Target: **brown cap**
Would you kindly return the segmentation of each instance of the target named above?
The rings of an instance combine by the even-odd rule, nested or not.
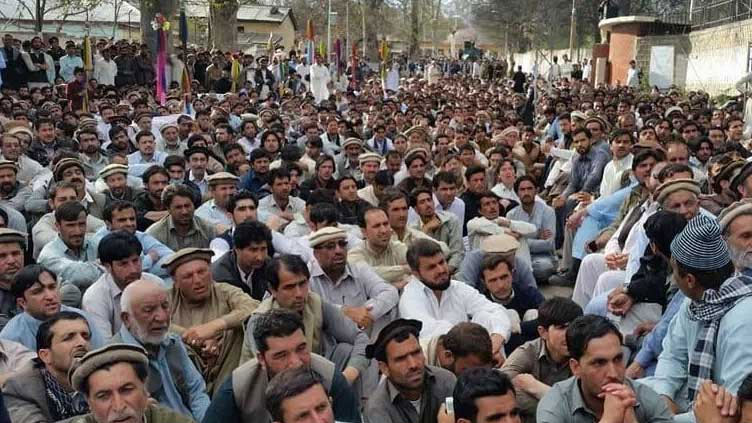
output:
[[[699,195],[701,191],[698,183],[692,179],[683,179],[668,180],[656,188],[655,196],[656,200],[660,205],[669,195],[682,190],[693,192],[695,195]]]
[[[71,167],[76,167],[80,168],[82,172],[85,172],[84,166],[80,160],[72,158],[64,158],[57,162],[54,168],[53,173],[56,181],[62,180],[62,173],[67,169]]]
[[[0,160],[0,169],[9,169],[13,170],[16,174],[18,172],[18,168],[16,163],[8,160]]]
[[[207,181],[211,187],[213,185],[226,184],[237,184],[239,178],[235,175],[228,172],[219,172],[208,176]]]
[[[75,361],[69,372],[69,377],[71,385],[76,391],[81,391],[83,384],[92,373],[108,365],[124,362],[140,364],[148,367],[148,358],[145,351],[142,347],[135,345],[120,343],[115,343],[88,352],[79,360]]]
[[[179,266],[189,261],[198,260],[203,260],[211,264],[211,257],[215,254],[211,249],[193,248],[184,248],[169,256],[163,263],[161,267],[168,269],[169,273],[172,275]]]
[[[108,177],[119,173],[128,176],[128,166],[120,164],[113,163],[104,167],[99,173],[99,175],[102,179],[106,179]]]
[[[520,245],[519,241],[512,236],[507,234],[499,234],[497,235],[492,235],[484,238],[480,244],[480,249],[487,253],[504,254],[513,253],[518,249]]]

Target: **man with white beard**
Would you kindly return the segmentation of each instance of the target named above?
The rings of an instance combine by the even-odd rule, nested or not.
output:
[[[752,199],[745,199],[734,203],[727,207],[720,215],[718,219],[722,232],[724,238],[728,244],[732,261],[737,272],[752,275]]]
[[[150,378],[160,378],[149,385],[155,390],[149,392],[150,396],[160,404],[198,421],[202,421],[210,402],[203,377],[190,359],[180,337],[173,333],[168,333],[171,321],[171,308],[168,290],[153,281],[136,280],[124,288],[121,298],[121,318],[123,323],[117,336],[112,339],[112,343],[123,343],[140,346],[148,352]]]

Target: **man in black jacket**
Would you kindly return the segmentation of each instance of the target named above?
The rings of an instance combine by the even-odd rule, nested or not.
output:
[[[212,274],[215,281],[227,283],[240,288],[246,293],[255,299],[262,301],[267,290],[266,277],[266,269],[270,260],[272,244],[272,237],[271,232],[267,226],[257,221],[247,221],[238,225],[233,232],[233,248],[227,252],[212,264]]]

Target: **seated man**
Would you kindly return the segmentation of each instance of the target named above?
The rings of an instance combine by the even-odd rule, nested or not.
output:
[[[338,227],[326,227],[315,232],[308,238],[315,258],[308,263],[311,274],[311,290],[320,295],[323,300],[340,307],[342,313],[370,335],[375,335],[396,316],[396,308],[400,297],[396,288],[388,284],[367,265],[363,263],[349,263],[347,259],[347,233]],[[388,228],[388,223],[384,215],[383,226]],[[381,210],[376,209],[383,215]]]
[[[253,314],[260,314],[272,309],[281,308],[295,311],[302,316],[307,328],[312,328],[306,334],[311,351],[324,356],[331,360],[351,384],[362,374],[369,365],[369,361],[365,356],[365,348],[369,337],[357,328],[355,323],[343,315],[338,307],[322,299],[318,294],[309,291],[310,273],[308,267],[300,257],[291,255],[281,255],[272,259],[268,276],[269,289],[271,296],[265,299]],[[249,336],[253,331],[256,320],[252,317],[248,324],[241,359],[241,364],[257,354],[253,340]]]
[[[261,301],[267,293],[266,271],[270,260],[270,251],[273,251],[272,244],[272,234],[268,227],[259,222],[247,221],[238,225],[234,230],[232,235],[233,241],[233,249],[225,253],[217,260],[213,262],[211,267],[213,279],[217,282],[223,282],[239,288],[255,299]]]
[[[343,176],[337,180],[336,197],[336,206],[341,218],[342,222],[347,224],[354,225],[358,223],[358,217],[369,204],[369,203],[358,197],[358,189],[356,179],[352,176]],[[372,162],[368,161],[369,167]],[[374,153],[367,153],[362,156]],[[360,163],[363,164],[362,158]]]
[[[335,367],[333,363],[321,356],[311,352],[302,316],[291,310],[273,309],[256,316],[252,336],[258,348],[257,356],[234,370],[217,391],[207,412],[207,416],[203,423],[250,422],[271,423],[272,419],[263,399],[268,383],[274,376],[287,369],[303,368],[316,373],[320,377],[331,395],[334,414],[338,420],[356,423],[361,422],[359,401],[343,375]]]
[[[556,268],[556,256],[554,243],[556,226],[556,218],[554,209],[547,205],[537,194],[537,188],[535,180],[529,176],[522,176],[515,181],[515,191],[520,201],[520,205],[507,212],[506,217],[512,222],[517,221],[531,224],[535,226],[536,232],[520,238],[527,244],[530,255],[531,266],[536,281],[540,283],[546,281],[554,272]]]
[[[127,181],[128,173],[128,166],[119,164],[110,164],[103,168],[99,173],[100,178],[105,182],[107,188],[103,193],[105,196],[108,204],[116,200],[133,202],[141,191],[135,189],[128,185]]]
[[[434,239],[417,229],[408,226],[409,212],[409,198],[403,191],[395,187],[384,190],[381,203],[374,206],[384,210],[389,218],[389,223],[393,233],[392,238],[403,243],[408,249],[413,241],[419,239]],[[448,255],[449,250],[445,243],[437,241],[441,246],[443,251]]]
[[[212,251],[207,249],[183,249],[170,256],[164,264],[175,282],[171,291],[172,319],[172,331],[181,335],[188,348],[203,359],[201,369],[209,393],[212,394],[222,381],[238,366],[243,338],[243,326],[246,320],[257,307],[259,302],[244,294],[240,288],[224,283],[215,283],[211,278],[210,266]]]
[[[133,203],[117,200],[109,203],[105,209],[103,214],[106,227],[99,230],[91,239],[97,246],[101,239],[108,234],[115,231],[124,231],[135,236],[142,246],[142,270],[161,277],[168,276],[162,265],[166,258],[174,252],[152,236],[137,230],[137,213],[136,208]]]
[[[90,349],[91,335],[87,321],[79,314],[69,311],[63,311],[53,315],[39,326],[37,334],[37,357],[32,365],[19,369],[8,379],[3,388],[3,395],[12,421],[23,422],[55,422],[88,413],[88,407],[84,397],[71,387],[68,374],[75,360],[84,356]]]
[[[583,422],[614,422],[618,423],[635,422],[643,423],[654,422],[672,422],[672,416],[666,404],[654,391],[644,384],[630,380],[624,376],[625,368],[621,333],[610,321],[600,316],[587,315],[575,319],[566,330],[566,342],[570,357],[570,365],[573,377],[557,383],[545,394],[538,404],[536,421],[540,423]]]
[[[377,360],[380,370],[384,377],[366,404],[364,415],[368,421],[384,423],[415,423],[434,420],[438,416],[443,399],[450,396],[456,381],[455,375],[445,369],[426,365],[425,356],[418,341],[422,323],[416,320],[397,319],[383,329],[373,344],[369,345],[367,350],[368,358]]]
[[[470,369],[459,376],[455,385],[452,396],[454,407],[454,418],[458,422],[478,423],[493,422],[520,423],[520,411],[515,393],[516,390],[509,378],[502,373],[492,369],[480,367]],[[445,422],[441,413],[446,414],[446,410],[443,406],[438,421]]]
[[[62,284],[71,284],[78,288],[82,293],[102,275],[103,269],[96,264],[97,254],[94,244],[86,235],[87,221],[87,211],[79,202],[68,202],[59,206],[55,212],[56,226],[59,232],[58,236],[45,246],[39,254],[38,262],[54,273],[62,280]]]
[[[538,312],[538,306],[545,300],[541,292],[528,286],[520,285],[515,286],[513,278],[515,257],[511,255],[492,254],[485,257],[481,265],[482,285],[479,291],[483,293],[493,302],[503,305],[510,314],[510,319],[513,323],[512,332],[512,338],[505,348],[509,354],[520,344],[533,339],[537,337],[537,322],[535,322]]]
[[[143,173],[142,178],[144,190],[138,194],[134,202],[138,213],[138,230],[144,231],[153,224],[169,214],[167,209],[162,202],[162,194],[165,187],[170,183],[170,176],[165,168],[154,164]]]
[[[348,263],[363,263],[369,265],[382,278],[399,289],[404,288],[411,276],[410,269],[407,264],[406,257],[407,248],[404,244],[393,237],[393,233],[387,213],[379,208],[367,206],[359,219],[359,224],[365,239],[359,246],[351,247],[347,254]]]
[[[25,205],[32,193],[30,184],[22,185],[17,179],[18,168],[16,163],[6,160],[0,160],[0,202],[4,203],[9,206],[22,213],[25,213]]]
[[[416,240],[408,250],[407,260],[415,277],[404,289],[399,306],[399,312],[403,318],[423,321],[420,338],[428,338],[444,334],[450,330],[457,323],[469,320],[478,323],[487,329],[491,335],[494,354],[499,354],[504,343],[509,339],[511,331],[511,323],[506,309],[502,306],[490,301],[472,287],[464,283],[450,279],[449,270],[440,246],[432,240]]]
[[[278,220],[282,222],[278,225],[274,225],[282,229],[293,220],[296,213],[302,213],[305,206],[304,200],[290,195],[290,173],[284,168],[279,168],[269,171],[268,183],[271,190],[271,194],[261,199],[258,206],[259,221],[269,224],[271,220]]]
[[[734,269],[727,246],[721,237],[720,227],[714,220],[703,215],[699,215],[689,221],[684,229],[671,243],[671,263],[674,281],[687,298],[670,324],[663,345],[654,376],[644,381],[665,399],[677,414],[690,411],[690,405],[695,401],[703,380],[709,380],[733,393],[737,391],[752,364],[747,341],[752,333],[746,318],[752,310],[752,291],[749,278],[743,275],[734,276]]]
[[[527,263],[531,263],[529,248],[526,239],[537,234],[537,229],[535,225],[527,222],[511,220],[500,215],[500,208],[499,197],[491,191],[485,191],[476,195],[479,200],[479,216],[469,220],[467,224],[467,229],[470,249],[473,250],[479,248],[483,240],[490,236],[502,234],[508,234],[518,239],[520,246],[516,254]]]
[[[17,301],[12,289],[15,276],[23,267],[25,262],[26,238],[25,234],[12,229],[0,228],[0,331],[13,316],[17,314]],[[77,288],[70,286],[73,297],[77,298],[81,295]]]
[[[55,163],[52,174],[56,183],[67,182],[73,184],[77,193],[77,199],[86,209],[89,214],[101,219],[106,201],[105,196],[99,193],[96,193],[89,189],[86,183],[85,170],[83,165],[79,159],[62,156],[64,157]],[[47,212],[47,190],[46,185],[34,191],[26,207],[26,212],[40,215]]]
[[[275,423],[294,423],[308,417],[314,418],[316,422],[325,423],[335,423],[335,414],[333,402],[323,382],[311,372],[302,368],[296,368],[283,371],[271,380],[265,396],[265,404]]]
[[[163,190],[162,202],[169,211],[169,215],[161,219],[149,227],[146,233],[150,235],[174,251],[186,248],[208,248],[211,240],[221,232],[217,226],[195,215],[195,207],[192,190],[184,185],[170,185]]]
[[[71,387],[83,395],[91,410],[90,414],[73,419],[69,423],[109,423],[113,421],[125,421],[159,423],[192,423],[193,419],[154,403],[149,396],[147,381],[149,360],[144,349],[139,347],[125,344],[113,344],[91,351],[84,356],[70,375]],[[129,392],[126,397],[122,392]]]
[[[258,201],[255,195],[249,191],[245,190],[240,190],[229,199],[228,206],[228,210],[231,214],[234,226],[236,227],[244,222],[257,222],[257,207]],[[293,254],[300,255],[306,262],[312,258],[312,252],[306,241],[305,245],[299,240],[288,237],[275,230],[271,230],[271,235],[273,251],[282,254]],[[233,240],[235,228],[230,228],[220,234],[210,242],[210,248],[220,257],[234,246]]]
[[[434,206],[433,195],[429,188],[421,188],[414,190],[411,194],[411,205],[418,214],[419,219],[413,227],[421,231],[435,240],[443,242],[449,247],[450,252],[448,258],[448,262],[450,274],[454,274],[459,268],[464,256],[464,246],[462,238],[462,224],[456,216],[449,212],[437,212]]]
[[[491,338],[487,330],[476,323],[470,322],[459,322],[446,334],[431,338],[425,338],[420,341],[428,365],[440,367],[450,371],[457,377],[468,368],[477,367],[492,367],[493,363]]]
[[[560,382],[572,376],[569,366],[569,354],[566,341],[566,333],[568,325],[583,314],[581,307],[572,301],[561,297],[554,297],[542,303],[539,309],[537,330],[541,338],[527,342],[512,352],[503,365],[502,370],[514,383],[517,393],[517,401],[519,405],[522,419],[527,423],[535,423],[538,402],[556,382]]]
[[[59,232],[55,223],[55,211],[61,205],[66,202],[76,202],[76,189],[72,184],[65,182],[59,182],[51,186],[49,193],[49,206],[52,211],[42,216],[32,228],[33,256],[36,260],[43,247],[56,238]],[[92,236],[99,230],[105,226],[104,221],[87,213],[86,228],[86,234]]]
[[[146,280],[139,280],[131,283],[123,291],[121,298],[121,318],[123,323],[118,334],[113,338],[112,343],[124,343],[144,348],[149,352],[149,373],[152,380],[149,385],[149,395],[157,402],[197,421],[202,421],[210,402],[202,375],[193,364],[179,335],[168,332],[171,321],[171,306],[168,291],[162,286]]]
[[[98,254],[100,263],[105,267],[106,271],[85,293],[82,300],[82,309],[91,315],[93,327],[108,340],[118,333],[122,324],[120,304],[122,293],[126,286],[139,279],[145,279],[160,284],[164,283],[161,279],[153,275],[142,271],[142,245],[135,236],[125,231],[117,231],[106,235],[98,244]]]
[[[84,312],[79,309],[60,304],[60,288],[55,274],[41,265],[29,265],[24,268],[15,276],[11,290],[15,297],[18,308],[23,311],[12,318],[0,332],[0,338],[20,343],[32,351],[37,351],[37,336],[40,325],[46,320],[61,311],[68,311],[76,313],[84,317],[87,321],[91,336],[92,347],[98,347],[104,344],[104,340],[93,324],[93,320]]]
[[[211,199],[203,203],[196,211],[195,215],[215,225],[220,224],[228,226],[232,226],[232,220],[230,215],[227,211],[227,203],[229,199],[235,192],[239,178],[232,174],[225,172],[220,172],[206,177],[209,185],[209,194]]]
[[[8,377],[20,369],[32,364],[33,360],[37,357],[35,352],[33,352],[19,343],[12,341],[0,339],[0,385],[4,384]]]

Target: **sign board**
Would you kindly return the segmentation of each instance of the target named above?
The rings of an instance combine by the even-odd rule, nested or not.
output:
[[[674,46],[651,46],[649,78],[650,87],[656,86],[660,89],[668,89],[674,82],[674,67],[675,63],[674,50]]]

